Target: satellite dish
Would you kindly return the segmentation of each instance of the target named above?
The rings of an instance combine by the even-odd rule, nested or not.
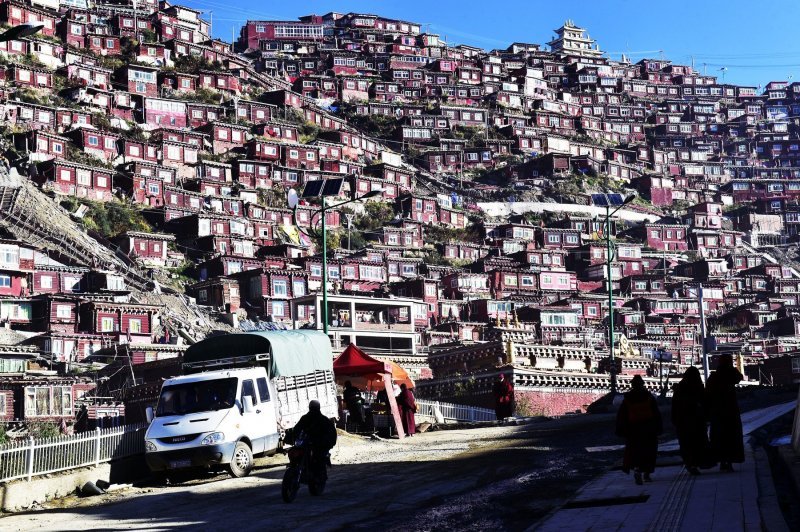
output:
[[[287,201],[289,208],[293,209],[297,206],[299,202],[299,198],[297,192],[294,188],[290,188],[287,193]]]

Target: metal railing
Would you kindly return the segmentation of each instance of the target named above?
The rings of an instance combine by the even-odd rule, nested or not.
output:
[[[143,423],[78,433],[70,436],[36,439],[32,437],[25,440],[0,446],[0,482],[24,478],[30,481],[33,476],[43,475],[88,466],[98,466],[102,463],[138,454],[144,453],[144,435],[147,425]]]
[[[446,423],[455,421],[466,422],[493,421],[497,419],[496,414],[492,409],[477,407],[420,399],[416,399],[417,409],[416,417],[426,417],[436,420],[437,409]]]

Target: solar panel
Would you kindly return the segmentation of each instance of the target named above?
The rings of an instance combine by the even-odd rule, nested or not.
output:
[[[319,197],[325,183],[325,180],[313,180],[307,182],[303,190],[302,197],[304,198]]]
[[[321,195],[325,197],[332,196],[338,196],[341,191],[343,184],[343,178],[324,179],[325,183]]]
[[[593,204],[597,206],[618,206],[624,204],[624,199],[621,194],[615,193],[610,193],[606,194],[592,194],[591,196]]]

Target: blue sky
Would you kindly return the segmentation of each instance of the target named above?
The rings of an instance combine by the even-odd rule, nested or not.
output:
[[[515,41],[546,43],[553,37],[552,30],[558,27],[568,18],[589,30],[590,34],[613,59],[619,59],[620,53],[627,52],[633,61],[646,57],[664,57],[678,63],[691,64],[693,58],[696,69],[722,77],[721,68],[725,67],[725,81],[740,84],[763,85],[772,80],[800,79],[800,40],[796,37],[800,20],[800,3],[796,0],[754,2],[741,0],[675,0],[670,2],[625,0],[593,1],[565,0],[460,0],[379,0],[303,1],[289,2],[246,0],[175,0],[196,9],[212,11],[214,36],[230,41],[232,28],[237,37],[239,28],[246,19],[289,20],[312,13],[323,14],[332,11],[370,13],[422,23],[425,29],[447,38],[450,44],[468,44],[485,48],[503,48]]]

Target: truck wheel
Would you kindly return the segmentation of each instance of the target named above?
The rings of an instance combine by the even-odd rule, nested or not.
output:
[[[250,447],[245,443],[240,441],[236,443],[232,459],[229,465],[229,470],[232,476],[238,478],[248,476],[253,466],[253,456]]]

